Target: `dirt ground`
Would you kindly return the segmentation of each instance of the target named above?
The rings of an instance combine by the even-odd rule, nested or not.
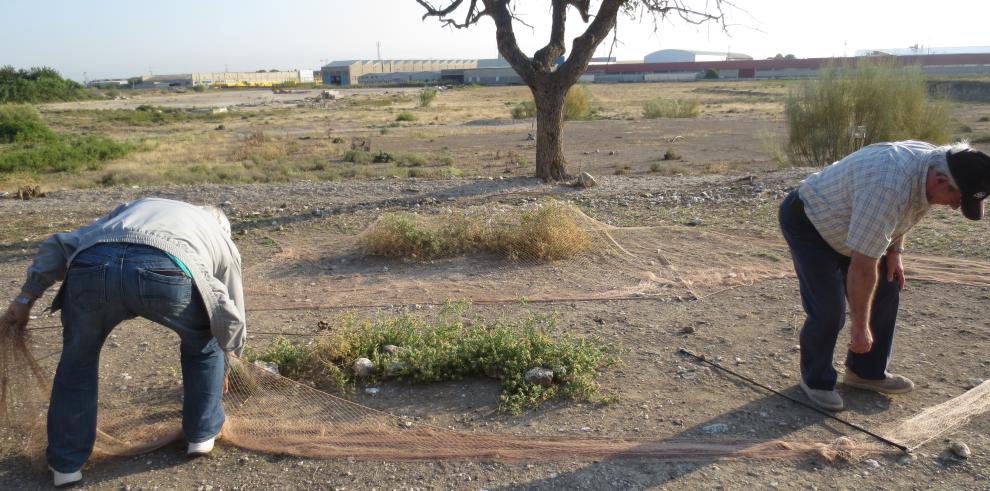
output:
[[[479,177],[441,180],[384,178],[263,184],[219,184],[147,186],[53,191],[43,198],[27,201],[0,199],[0,277],[5,295],[14,296],[38,243],[50,233],[78,226],[110,210],[117,203],[148,195],[228,206],[245,267],[250,345],[262,347],[279,332],[305,340],[317,331],[317,322],[335,317],[342,309],[314,309],[308,305],[338,304],[333,290],[322,288],[338,276],[387,272],[399,282],[425,270],[379,259],[308,253],[348,240],[385,211],[416,209],[424,214],[495,203],[522,205],[548,196],[571,201],[596,220],[619,226],[670,226],[730,234],[740,240],[777,240],[774,211],[780,197],[814,169],[779,169],[761,142],[760,131],[780,134],[780,118],[731,113],[722,118],[713,115],[696,120],[602,120],[569,124],[565,138],[572,171],[588,170],[600,177],[599,186],[585,191],[542,183],[522,175],[532,171],[474,164]],[[455,431],[696,440],[716,439],[826,441],[856,432],[779,397],[679,356],[678,346],[704,354],[799,399],[797,341],[803,316],[795,278],[789,277],[738,287],[697,300],[658,298],[474,305],[472,314],[483,318],[520,317],[529,310],[559,312],[559,326],[571,335],[596,335],[622,348],[622,363],[602,373],[601,391],[618,399],[608,406],[559,400],[514,417],[497,413],[497,385],[489,380],[469,380],[426,386],[383,384],[377,394],[343,394],[360,404]],[[411,462],[307,459],[256,453],[221,444],[209,458],[188,460],[181,442],[139,457],[113,459],[86,466],[81,489],[467,489],[990,489],[990,416],[984,414],[920,447],[913,457],[882,455],[860,463],[828,462],[819,459],[658,462],[647,460],[574,461],[563,456],[553,462],[440,461],[427,459]],[[891,370],[914,379],[918,389],[907,395],[887,397],[838,386],[849,407],[841,416],[871,429],[880,429],[947,400],[990,377],[990,326],[985,315],[990,287],[910,280],[911,255],[906,257],[910,281],[902,296],[899,332]],[[116,389],[125,373],[133,379],[128,385],[147,388],[177,383],[177,339],[170,331],[133,320],[119,327],[103,352],[101,378]],[[464,156],[526,148],[526,123],[479,127],[459,124],[432,138],[388,135],[395,150],[451,152],[455,161]],[[989,234],[984,224],[970,224],[951,212],[937,211],[920,226],[912,255],[966,257],[987,266]],[[0,489],[47,489],[51,474],[3,449],[0,456]],[[33,321],[36,352],[52,367],[59,349],[57,319],[42,317]],[[650,161],[677,137],[685,168],[711,169],[706,172],[649,172]],[[377,302],[369,297],[367,307],[350,309],[362,315],[409,309],[427,316],[437,310],[433,305]],[[969,459],[955,459],[947,449],[949,439],[967,443],[973,454]],[[684,257],[711,255],[710,244],[699,243]],[[988,112],[984,106],[957,117],[966,121]],[[723,422],[728,431],[714,436],[706,429]],[[628,172],[615,175],[616,166],[630,165]],[[288,304],[297,310],[267,310]]]

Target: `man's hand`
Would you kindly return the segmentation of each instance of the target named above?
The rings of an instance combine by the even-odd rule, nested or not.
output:
[[[15,302],[11,302],[4,314],[0,319],[0,326],[4,329],[12,329],[19,332],[25,328],[29,320],[31,306]]]
[[[229,393],[229,386],[228,377],[225,373],[223,381],[223,394],[225,395]]]
[[[857,327],[853,326],[850,331],[851,338],[847,348],[854,353],[861,354],[867,353],[871,350],[873,341],[872,334],[869,328],[865,326],[861,327]]]
[[[887,281],[891,282],[895,280],[898,282],[898,289],[903,290],[905,283],[905,279],[901,252],[889,251],[886,256]]]

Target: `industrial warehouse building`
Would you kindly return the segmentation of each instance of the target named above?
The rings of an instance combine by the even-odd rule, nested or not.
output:
[[[135,86],[138,88],[155,88],[184,87],[198,85],[218,87],[271,87],[271,86],[314,82],[313,70],[293,70],[289,71],[228,72],[205,72],[185,74],[146,75],[141,77],[141,82]]]
[[[901,66],[919,66],[927,76],[973,76],[990,75],[990,53],[974,53],[970,54],[942,54],[907,56],[881,56],[828,58],[706,61],[698,62],[637,63],[622,63],[607,65],[593,65],[588,67],[586,74],[594,74],[594,83],[643,82],[669,80],[686,80],[703,78],[709,70],[722,79],[748,79],[805,78],[816,77],[821,69],[830,65],[854,64],[861,60],[888,61]]]
[[[697,62],[704,61],[748,60],[752,60],[751,56],[739,53],[689,50],[675,49],[665,49],[648,54],[644,58],[645,63]]]
[[[321,68],[322,81],[326,85],[351,86],[360,85],[362,76],[372,74],[435,72],[437,77],[433,80],[439,80],[441,70],[477,68],[479,60],[343,60],[329,63]]]
[[[191,74],[191,85],[201,85],[223,87],[271,87],[271,86],[314,82],[313,70],[295,70],[289,71],[229,72],[204,72]]]

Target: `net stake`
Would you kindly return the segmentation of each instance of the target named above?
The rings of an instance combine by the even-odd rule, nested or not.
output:
[[[778,391],[768,386],[754,380],[746,376],[724,367],[717,363],[709,361],[702,355],[695,354],[685,348],[679,348],[677,352],[692,357],[699,361],[707,364],[741,379],[751,384],[767,390],[792,402],[809,409],[870,436],[880,441],[895,447],[906,454],[910,454],[910,449],[906,446],[893,441],[871,431],[857,424],[836,416],[832,413]]]

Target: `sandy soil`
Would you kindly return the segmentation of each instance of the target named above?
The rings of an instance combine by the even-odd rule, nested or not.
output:
[[[706,370],[676,353],[680,346],[723,360],[731,367],[799,398],[796,344],[802,313],[795,279],[786,278],[740,287],[692,302],[657,298],[537,303],[528,307],[538,311],[557,310],[562,328],[577,335],[594,334],[625,349],[622,365],[604,372],[601,383],[604,393],[618,396],[618,402],[605,406],[559,400],[517,417],[496,414],[497,387],[489,380],[472,380],[428,386],[382,385],[378,395],[348,395],[360,404],[454,430],[549,435],[706,439],[705,426],[724,422],[729,430],[718,438],[777,439],[824,442],[852,431],[783,399],[719,373]],[[199,202],[229,202],[248,275],[251,344],[262,347],[275,333],[312,335],[319,320],[332,318],[339,310],[259,311],[272,300],[257,283],[273,281],[271,263],[274,256],[319,282],[342,272],[284,254],[286,248],[305,248],[356,233],[383,211],[413,208],[426,212],[491,203],[522,204],[546,195],[582,202],[590,216],[610,223],[659,221],[664,206],[642,195],[668,196],[670,192],[687,202],[720,189],[720,201],[690,209],[706,229],[741,234],[740,223],[727,223],[719,217],[725,207],[769,207],[810,168],[723,176],[667,177],[604,176],[599,187],[581,192],[528,179],[396,180],[266,185],[176,187],[56,192],[35,201],[0,200],[4,231],[0,272],[7,295],[14,294],[37,243],[51,231],[76,226],[110,209],[115,202],[153,195]],[[989,416],[984,415],[920,448],[913,459],[882,455],[871,462],[829,463],[821,460],[661,462],[638,460],[575,462],[565,456],[553,463],[316,460],[255,453],[221,444],[210,458],[187,460],[179,443],[146,455],[97,463],[86,468],[83,489],[738,489],[972,489],[988,487]],[[989,374],[990,360],[985,351],[990,329],[983,315],[990,288],[912,281],[903,294],[899,340],[891,369],[915,379],[919,388],[909,395],[886,397],[840,387],[850,409],[841,415],[870,428],[880,428],[958,395]],[[137,378],[132,385],[156,386],[176,383],[175,336],[166,330],[135,321],[122,325],[104,351],[102,376],[114,387],[123,372]],[[0,462],[0,488],[43,489],[50,484],[48,473],[8,454]],[[332,303],[332,293],[297,291],[280,299],[283,304]],[[517,303],[473,307],[475,315],[516,317],[526,313]],[[34,333],[40,355],[58,353],[57,328]],[[953,459],[946,451],[948,438],[966,442],[974,452],[969,460]],[[751,236],[773,237],[772,219],[742,226]],[[388,304],[356,310],[361,316],[402,307]],[[378,260],[351,266],[371,272],[383,265]],[[55,319],[40,318],[33,325],[56,326]],[[397,263],[394,275],[414,274]],[[419,310],[429,315],[436,307],[420,304]],[[754,179],[765,191],[753,194]]]
[[[605,120],[568,123],[564,137],[571,172],[590,171],[600,184],[586,191],[532,180],[532,122],[507,120],[510,107],[528,96],[524,87],[458,90],[443,94],[416,122],[380,131],[395,120],[394,110],[416,107],[416,89],[405,90],[397,107],[347,105],[382,92],[378,89],[345,90],[340,106],[305,108],[259,119],[228,118],[225,132],[206,121],[159,127],[115,127],[105,122],[63,120],[56,129],[71,131],[79,125],[119,137],[161,138],[160,148],[110,164],[106,170],[138,168],[166,160],[181,171],[196,162],[240,165],[228,156],[256,130],[308,151],[335,167],[343,148],[326,148],[331,136],[372,136],[372,151],[409,152],[450,160],[466,177],[447,180],[381,178],[327,182],[318,179],[276,184],[111,187],[88,190],[58,190],[98,176],[44,176],[48,197],[27,201],[0,199],[0,295],[14,296],[39,242],[53,232],[75,228],[109,211],[117,203],[150,195],[227,206],[244,260],[252,346],[261,347],[280,333],[305,342],[346,306],[363,316],[406,309],[429,316],[438,309],[427,301],[460,286],[477,299],[516,296],[500,278],[517,276],[538,285],[560,281],[574,293],[583,283],[589,295],[624,286],[628,266],[586,281],[580,270],[539,270],[465,257],[424,266],[363,257],[348,248],[355,236],[383,212],[408,209],[431,214],[491,205],[524,206],[548,197],[571,201],[596,221],[643,231],[659,225],[679,233],[726,234],[718,241],[674,242],[675,235],[651,237],[678,246],[669,254],[684,266],[716,268],[726,257],[760,260],[786,272],[789,260],[781,251],[774,213],[781,196],[814,169],[780,169],[771,152],[782,131],[779,101],[762,92],[784,93],[784,85],[752,86],[638,84],[592,87],[597,103],[610,108]],[[671,295],[535,302],[524,308],[516,301],[474,306],[471,314],[486,318],[525,316],[527,309],[559,312],[559,327],[574,335],[597,335],[623,349],[623,363],[602,373],[601,390],[618,401],[607,406],[558,400],[516,417],[496,413],[497,385],[489,380],[470,380],[427,386],[384,384],[378,394],[343,394],[359,404],[457,431],[692,440],[727,439],[826,441],[854,432],[786,400],[678,356],[678,346],[724,361],[731,368],[799,398],[796,340],[803,317],[795,279],[786,274],[723,291]],[[114,459],[85,467],[83,489],[819,489],[990,489],[990,417],[983,415],[921,447],[912,459],[891,455],[854,463],[817,460],[660,462],[645,460],[574,461],[563,455],[554,463],[425,460],[409,462],[304,459],[251,452],[221,444],[210,458],[187,460],[181,442],[140,457]],[[849,408],[842,416],[872,429],[882,428],[959,395],[990,376],[986,307],[990,291],[982,274],[990,265],[990,233],[984,224],[967,222],[951,211],[935,210],[912,239],[906,267],[945,281],[942,255],[971,260],[953,274],[978,273],[958,284],[912,278],[902,297],[899,335],[891,369],[915,380],[917,391],[889,398],[839,386]],[[140,320],[120,325],[103,350],[101,374],[106,394],[142,396],[175,387],[179,380],[176,336]],[[85,108],[131,108],[146,104],[198,107],[234,106],[239,110],[293,108],[318,91],[283,94],[251,90],[180,94],[146,94],[134,99],[48,105],[44,112]],[[47,489],[51,480],[47,471],[11,454],[11,441],[0,434],[0,489]],[[681,97],[703,96],[704,112],[697,120],[641,120],[638,113],[643,100],[672,92]],[[57,318],[42,317],[33,321],[35,350],[49,368],[54,365],[60,346]],[[956,108],[954,118],[979,133],[989,130],[986,105]],[[946,450],[950,439],[968,443],[974,456],[957,460]],[[727,432],[710,436],[705,427],[725,423]],[[660,159],[669,148],[682,156],[669,161]]]

